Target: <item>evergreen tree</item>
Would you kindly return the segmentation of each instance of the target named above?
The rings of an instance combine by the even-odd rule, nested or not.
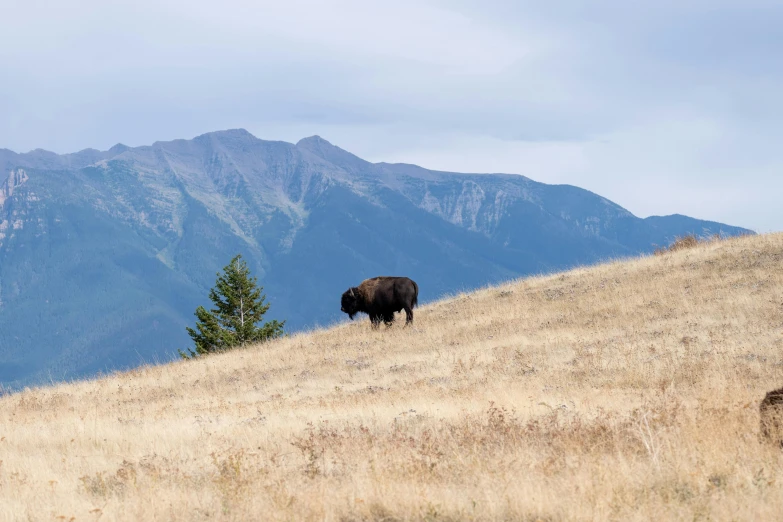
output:
[[[210,290],[209,297],[216,307],[209,311],[202,306],[198,307],[195,313],[198,320],[195,329],[187,327],[187,331],[195,343],[195,350],[188,349],[187,354],[179,349],[179,354],[185,359],[238,347],[243,347],[250,343],[258,343],[281,336],[285,321],[272,320],[258,326],[271,305],[264,303],[266,296],[261,294],[263,287],[258,287],[256,277],[250,276],[250,270],[238,254],[223,270],[223,274],[218,273],[215,287]]]

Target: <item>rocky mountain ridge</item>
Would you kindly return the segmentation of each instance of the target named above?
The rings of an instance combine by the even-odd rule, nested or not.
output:
[[[13,386],[46,378],[70,378],[168,357],[188,341],[183,327],[192,323],[193,310],[204,301],[217,271],[236,253],[243,253],[273,304],[270,314],[294,329],[326,324],[341,318],[336,302],[344,288],[377,274],[406,274],[420,282],[422,302],[449,293],[528,274],[551,271],[610,258],[645,253],[683,233],[746,233],[740,228],[678,216],[639,219],[611,201],[577,187],[543,184],[519,175],[446,173],[405,164],[370,163],[315,136],[292,143],[260,140],[245,130],[237,129],[139,147],[116,146],[107,151],[86,150],[64,156],[37,150],[23,155],[0,149],[0,382]]]

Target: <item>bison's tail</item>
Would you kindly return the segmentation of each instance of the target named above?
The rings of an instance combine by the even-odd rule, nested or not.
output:
[[[419,289],[417,283],[414,281],[412,281],[414,286],[414,290],[415,290],[413,299],[412,300],[412,307],[416,307],[418,303],[418,297]]]

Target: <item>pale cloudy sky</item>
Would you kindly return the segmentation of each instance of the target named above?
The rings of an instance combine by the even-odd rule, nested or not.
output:
[[[176,138],[190,138],[208,131],[242,127],[261,138],[294,141],[314,133],[370,161],[407,162],[445,171],[519,173],[541,182],[573,184],[600,193],[641,216],[680,213],[748,227],[764,232],[783,229],[783,2],[779,0],[572,0],[395,0],[264,1],[238,0],[0,0],[0,147],[23,152],[39,147],[62,153],[89,147],[105,149],[119,142],[134,146]]]

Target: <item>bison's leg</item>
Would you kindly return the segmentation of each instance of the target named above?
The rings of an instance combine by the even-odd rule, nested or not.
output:
[[[407,325],[413,322],[413,312],[412,308],[406,305],[404,308],[406,315],[406,325]]]
[[[372,329],[377,329],[379,326],[381,319],[381,317],[376,315],[370,315],[371,325]]]
[[[384,316],[383,320],[387,327],[391,327],[394,321],[394,314],[395,313],[391,312],[389,313],[384,315]]]

